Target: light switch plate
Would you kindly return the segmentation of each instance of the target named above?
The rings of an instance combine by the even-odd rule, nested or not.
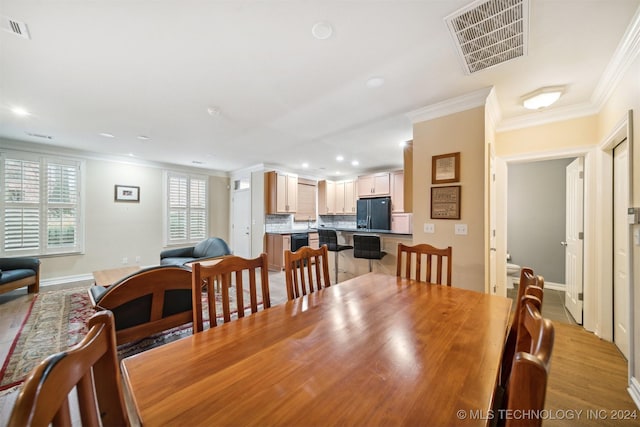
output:
[[[467,235],[468,233],[468,231],[467,224],[455,224],[454,229],[454,233],[457,235]]]
[[[435,224],[431,223],[424,223],[424,232],[427,233],[435,233]]]

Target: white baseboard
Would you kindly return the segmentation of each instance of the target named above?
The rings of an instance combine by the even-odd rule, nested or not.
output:
[[[42,287],[58,285],[87,280],[93,280],[93,274],[81,274],[83,275],[67,276],[59,277],[41,280],[39,285]]]
[[[632,399],[638,408],[640,409],[640,383],[635,377],[631,377],[630,385],[627,389]]]
[[[564,291],[566,290],[566,285],[564,284],[552,282],[549,282],[545,281],[544,286],[545,290],[546,288],[555,290]]]

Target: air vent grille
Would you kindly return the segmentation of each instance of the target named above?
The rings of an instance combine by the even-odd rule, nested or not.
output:
[[[479,0],[445,18],[446,23],[451,33],[467,74],[486,69],[527,54],[528,28],[528,0]]]
[[[30,39],[30,36],[27,25],[25,23],[14,20],[5,16],[0,16],[0,25],[3,30],[18,36],[26,39]]]

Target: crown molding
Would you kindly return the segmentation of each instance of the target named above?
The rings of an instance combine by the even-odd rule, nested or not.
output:
[[[640,52],[640,6],[633,17],[625,33],[604,72],[592,96],[591,101],[594,105],[598,106],[598,110],[601,110],[632,63]]]
[[[501,132],[520,129],[530,127],[556,122],[568,120],[597,114],[599,110],[596,106],[589,102],[580,104],[556,108],[552,110],[546,110],[533,112],[528,114],[505,119],[501,120],[496,127],[496,132]]]
[[[485,114],[489,123],[494,131],[501,120],[501,112],[495,89],[496,88],[492,87],[487,97],[485,107]]]
[[[460,96],[443,101],[411,111],[405,114],[413,124],[434,119],[485,105],[488,96],[493,88],[488,87]]]

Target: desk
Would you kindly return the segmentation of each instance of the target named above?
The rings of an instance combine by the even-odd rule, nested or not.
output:
[[[491,406],[511,303],[509,299],[450,287],[420,283],[383,274],[369,273],[286,303],[125,359],[122,363],[124,379],[143,425],[285,425],[289,426],[338,425],[450,425],[461,421],[455,416],[458,410],[488,410]],[[485,425],[486,421],[466,419],[464,425]]]

